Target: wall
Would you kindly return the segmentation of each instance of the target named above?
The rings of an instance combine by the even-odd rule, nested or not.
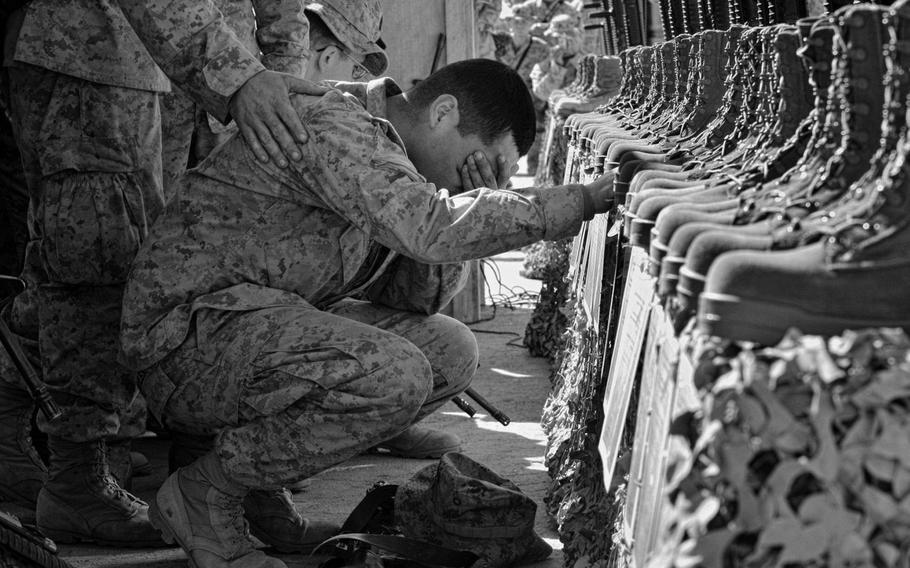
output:
[[[438,66],[473,57],[473,0],[383,0],[383,10],[384,14],[382,36],[387,45],[387,50],[390,60],[389,74],[404,88],[412,87],[415,79],[425,78],[431,69],[439,35],[445,33],[445,48],[440,55]]]

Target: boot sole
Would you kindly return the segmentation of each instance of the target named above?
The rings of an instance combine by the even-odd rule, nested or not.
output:
[[[164,542],[170,545],[180,544],[174,532],[160,513],[156,502],[153,500],[149,504],[149,508],[148,512],[149,520],[153,527],[159,531]]]
[[[89,536],[79,533],[50,529],[42,526],[38,529],[46,536],[57,543],[70,544],[89,543],[107,547],[120,548],[133,548],[137,549],[150,548],[163,548],[170,544],[165,541],[159,540],[111,540]]]
[[[273,538],[268,537],[266,531],[262,529],[247,517],[247,521],[249,525],[250,534],[272,549],[276,552],[282,554],[309,554],[322,543],[320,542],[304,544],[278,541]]]
[[[698,315],[699,327],[708,334],[739,341],[748,341],[766,345],[773,345],[779,342],[789,328],[794,327],[804,334],[828,336],[837,335],[848,329],[860,329],[868,327],[910,327],[910,319],[877,320],[866,318],[852,318],[828,314],[821,314],[807,311],[798,306],[781,304],[743,298],[726,294],[705,292],[700,296]]]

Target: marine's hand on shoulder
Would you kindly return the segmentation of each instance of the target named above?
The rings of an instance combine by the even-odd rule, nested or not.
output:
[[[270,71],[262,71],[249,79],[232,97],[229,104],[230,113],[253,152],[260,161],[266,162],[272,159],[281,167],[287,167],[287,159],[300,160],[301,154],[296,143],[306,143],[308,136],[290,102],[289,93],[321,95],[328,91],[328,87],[317,85],[291,75]]]
[[[461,177],[464,191],[470,191],[482,187],[496,189],[505,188],[514,172],[507,168],[505,156],[501,155],[497,156],[495,172],[485,153],[481,151],[475,151],[467,157],[461,168]]]

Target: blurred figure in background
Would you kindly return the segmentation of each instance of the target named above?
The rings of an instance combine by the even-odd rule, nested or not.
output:
[[[475,58],[496,59],[496,44],[494,38],[494,32],[508,33],[508,29],[501,18],[502,6],[502,0],[474,0],[476,29],[475,38]]]
[[[544,33],[544,38],[550,45],[549,57],[535,64],[531,72],[532,90],[535,96],[543,101],[548,101],[552,92],[563,88],[575,79],[577,71],[577,64],[583,54],[582,47],[582,34],[574,19],[570,15],[561,14],[554,17],[550,22],[547,29]]]
[[[534,19],[535,8],[528,3],[523,3],[512,6],[505,19],[509,33],[494,33],[496,45],[496,59],[515,69],[525,81],[529,89],[534,89],[530,74],[536,64],[547,59],[550,51],[549,46],[545,40],[531,33],[532,28],[539,22]],[[539,160],[540,146],[546,124],[546,100],[535,99],[534,103],[537,116],[537,136],[527,156],[528,175],[535,175]]]

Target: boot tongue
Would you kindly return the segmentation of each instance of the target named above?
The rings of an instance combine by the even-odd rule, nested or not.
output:
[[[242,497],[223,492],[214,487],[208,479],[200,475],[193,475],[191,470],[180,470],[178,479],[181,492],[186,495],[205,495],[205,499],[185,499],[184,503],[188,519],[203,519],[207,522],[193,522],[193,534],[199,537],[220,543],[227,553],[226,559],[239,557],[248,552],[251,547],[248,524],[243,516]]]

